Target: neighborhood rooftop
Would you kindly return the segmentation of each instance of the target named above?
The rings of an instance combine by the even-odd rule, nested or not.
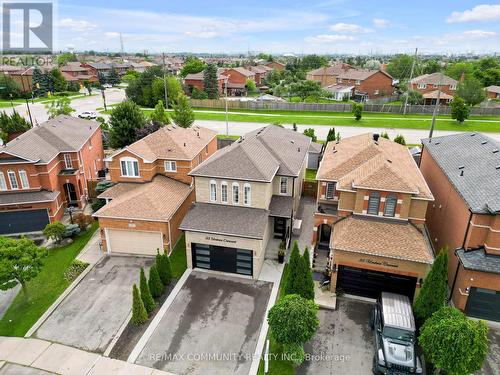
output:
[[[416,84],[422,84],[437,85],[439,84],[443,86],[450,85],[456,85],[457,81],[454,79],[443,74],[443,73],[438,72],[430,74],[426,74],[416,77],[411,80],[411,83]]]
[[[500,143],[482,133],[461,133],[447,136],[436,137],[431,140],[427,139],[422,140],[424,146],[438,164],[458,192],[463,198],[474,213],[500,213]]]

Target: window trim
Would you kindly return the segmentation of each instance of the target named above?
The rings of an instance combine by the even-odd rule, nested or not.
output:
[[[229,202],[228,191],[228,185],[226,181],[222,181],[221,184],[221,194],[220,192],[221,199],[221,203],[226,204],[230,203]],[[224,189],[225,191],[225,201],[224,198]],[[225,190],[224,188],[225,186]]]
[[[19,177],[21,184],[22,189],[28,189],[30,188],[29,181],[27,173],[24,169],[18,171]],[[23,178],[24,175],[24,180]]]
[[[121,177],[134,178],[140,178],[140,175],[139,162],[137,159],[130,157],[124,157],[120,158],[120,167]],[[137,163],[137,175],[129,175],[129,166],[128,162],[132,162],[132,169],[134,169],[133,164],[133,163]],[[124,172],[123,165],[122,163],[125,163],[125,170],[126,174],[122,173]]]
[[[239,188],[240,188],[238,183],[237,182],[233,182],[232,185],[232,203],[235,204],[240,204],[240,192]],[[235,202],[235,187],[237,194],[236,195],[238,199]]]
[[[335,183],[331,182],[328,182],[326,183],[325,198],[329,200],[334,199],[335,195],[336,187],[335,188]],[[329,186],[331,186],[333,187],[331,197],[329,194]]]
[[[380,211],[381,196],[379,192],[371,192],[369,195],[367,211],[367,214],[372,215],[378,216]],[[375,214],[370,212],[370,202],[372,198],[376,198],[378,202],[377,207],[377,211]]]
[[[215,180],[210,180],[209,183],[209,198],[210,202],[216,202],[217,200],[217,184]],[[212,193],[213,191],[213,195]]]
[[[71,154],[64,154],[64,158],[65,166],[66,169],[73,169],[73,165],[72,161]]]
[[[13,190],[19,190],[19,184],[17,180],[15,171],[14,170],[10,170],[7,172],[9,183],[12,191]],[[16,187],[13,186],[11,176],[13,176],[14,182],[16,186]]]
[[[172,160],[165,160],[164,163],[164,168],[165,172],[171,172],[169,173],[177,172],[177,166],[176,161]],[[174,168],[172,169],[167,168],[167,167],[168,164],[171,167],[173,164]]]
[[[252,191],[251,193],[252,187],[251,189],[251,184],[247,183],[245,183],[244,186],[244,199],[243,201],[244,205],[249,206],[251,206],[252,198],[251,199]],[[247,192],[247,187],[248,189],[248,195]]]
[[[385,199],[384,206],[384,210],[383,215],[386,217],[395,217],[396,214],[397,204],[398,199],[396,195],[392,194],[389,194]],[[388,214],[387,209],[388,205],[387,204],[389,200],[393,200],[394,202],[394,208],[392,212],[392,214]]]
[[[0,172],[0,191],[7,191],[8,189],[7,181],[3,172]]]
[[[288,178],[286,177],[280,177],[280,195],[287,195],[288,193]],[[285,190],[284,193],[282,189],[283,187],[283,182],[285,182]]]

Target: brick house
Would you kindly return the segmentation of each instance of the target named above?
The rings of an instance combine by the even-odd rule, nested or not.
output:
[[[61,220],[66,206],[76,206],[82,208],[88,197],[87,181],[98,179],[98,171],[104,167],[101,129],[97,122],[61,115],[33,128],[19,136],[0,149],[0,234],[9,234],[41,231],[47,223]]]
[[[493,86],[489,86],[484,90],[486,90],[487,98],[492,99],[500,99],[500,86],[491,85]]]
[[[255,81],[257,86],[259,86],[263,85],[263,81],[264,81],[268,74],[272,69],[264,65],[259,65],[255,66],[247,66],[246,69],[254,73],[255,75]]]
[[[392,95],[393,91],[393,78],[387,72],[380,70],[349,69],[340,73],[337,78],[337,85],[354,86],[354,96],[363,99],[376,99]]]
[[[377,298],[383,290],[406,295],[413,300],[434,259],[432,246],[426,235],[425,226],[425,216],[428,203],[433,201],[433,197],[417,166],[406,147],[372,134],[363,134],[327,144],[317,175],[318,184],[317,209],[314,215],[313,244],[317,255],[315,268],[319,265],[318,271],[324,271],[326,266],[331,273],[331,287],[333,291],[337,290],[370,298]]]
[[[425,103],[431,105],[435,104],[437,99],[437,93],[440,87],[441,92],[440,101],[443,103],[448,103],[453,99],[457,87],[458,81],[439,72],[430,74],[426,74],[413,78],[410,82],[410,88],[423,94]]]
[[[81,66],[89,70],[91,76],[92,75],[98,77],[99,73],[101,73],[105,76],[107,76],[111,70],[111,65],[103,62],[83,62],[82,61]]]
[[[427,223],[429,232],[436,249],[448,249],[449,259],[449,271],[448,280],[450,288],[450,299],[456,307],[464,311],[467,315],[487,320],[500,321],[500,143],[480,133],[465,133],[424,140],[420,168],[435,197],[435,201],[429,208],[427,215]]]
[[[98,196],[106,200],[107,204],[93,215],[98,218],[103,249],[109,253],[120,253],[154,255],[158,249],[165,249],[171,253],[181,234],[179,225],[188,209],[195,198],[192,177],[187,174],[195,167],[211,156],[217,149],[216,132],[196,126],[186,129],[173,125],[168,125],[115,153],[108,160],[110,181],[118,183]]]
[[[193,73],[187,74],[184,80],[184,84],[188,91],[190,94],[194,87],[201,91],[204,91],[204,71],[197,73]],[[218,69],[217,76],[218,86],[218,90],[220,96],[224,93],[224,85],[226,77],[220,74],[221,70]]]
[[[282,71],[283,70],[286,68],[286,65],[282,63],[275,61],[266,62],[263,62],[262,65],[264,65],[273,69],[274,70]]]
[[[225,69],[220,73],[227,78],[227,87],[228,95],[244,95],[246,92],[246,86],[247,80],[251,80],[255,81],[256,77],[255,73],[245,68],[241,67],[237,67],[233,68],[229,68]]]
[[[98,78],[97,76],[92,74],[90,69],[88,67],[84,67],[78,62],[69,62],[60,68],[62,74],[66,81],[71,82],[78,82],[82,87],[85,81],[93,82],[97,82]]]
[[[330,66],[318,68],[307,73],[306,78],[308,80],[315,81],[320,83],[322,87],[325,87],[337,84],[337,79],[340,74],[347,71],[352,68],[350,65],[342,63],[337,63]]]

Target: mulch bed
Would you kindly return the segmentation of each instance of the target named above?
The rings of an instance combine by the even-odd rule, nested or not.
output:
[[[171,283],[166,287],[162,296],[155,300],[158,306],[150,313],[150,316],[147,322],[139,326],[133,325],[130,321],[127,325],[114,347],[111,351],[109,356],[112,358],[126,361],[131,352],[145,332],[149,325],[156,315],[174,288],[178,281],[177,279],[173,279]]]

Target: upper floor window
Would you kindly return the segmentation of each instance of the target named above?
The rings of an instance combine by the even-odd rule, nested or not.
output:
[[[210,183],[210,201],[215,202],[217,198],[217,187],[216,182],[215,180],[211,180]]]
[[[64,154],[65,168],[67,169],[71,169],[73,168],[71,156],[70,154]]]
[[[221,184],[221,202],[223,203],[227,203],[228,201],[228,189],[227,182],[223,181]]]
[[[208,143],[205,147],[205,153],[208,154]]]
[[[17,181],[15,172],[11,170],[9,170],[8,173],[9,181],[11,188],[12,189],[14,190],[19,188],[18,183]]]
[[[426,86],[428,85],[421,83],[417,85],[418,89],[425,89],[428,87]]]
[[[368,204],[368,211],[367,209],[368,214],[374,215],[378,215],[379,211],[380,201],[380,194],[377,192],[372,192],[369,197]]]
[[[164,163],[165,171],[168,172],[176,172],[177,170],[176,162],[174,161],[165,161]]]
[[[251,205],[251,185],[247,183],[245,183],[244,188],[244,204],[247,205]]]
[[[21,183],[22,188],[25,189],[29,189],[29,182],[26,171],[24,170],[19,170],[19,175]]]
[[[284,177],[281,177],[280,182],[280,194],[287,194],[287,188],[288,178]]]
[[[360,80],[356,80],[356,85],[360,85],[361,83],[361,81]]]
[[[456,90],[456,85],[451,85],[449,86],[450,90]]]
[[[1,171],[0,174],[0,190],[4,191],[7,190],[7,186],[4,174]]]
[[[232,186],[232,198],[233,204],[239,204],[239,184],[235,182],[234,182]]]
[[[332,182],[327,182],[326,189],[326,199],[332,199],[334,198],[335,190],[335,184]]]
[[[394,217],[395,215],[396,208],[397,202],[397,197],[392,194],[388,196],[387,197],[385,201],[384,212],[384,216]]]
[[[129,177],[138,177],[139,175],[139,170],[138,163],[137,159],[126,157],[124,158],[120,159],[121,167],[121,172],[122,176]]]

